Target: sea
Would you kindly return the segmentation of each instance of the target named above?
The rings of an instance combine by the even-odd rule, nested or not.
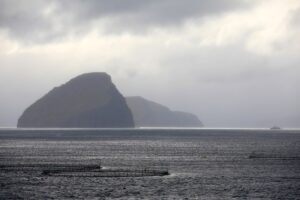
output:
[[[188,129],[163,128],[107,129],[25,129],[4,128],[0,130],[0,199],[219,199],[300,199],[300,129],[283,129],[279,130],[261,129]],[[120,177],[82,176],[74,174],[70,176],[59,176],[42,173],[42,169],[38,167],[29,170],[28,166],[83,165],[100,165],[104,169],[126,169],[167,170],[170,175],[162,176],[124,176]]]

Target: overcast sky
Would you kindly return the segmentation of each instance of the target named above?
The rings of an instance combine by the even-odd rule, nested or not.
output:
[[[174,110],[188,111],[197,115],[207,127],[270,127],[274,125],[285,127],[300,127],[300,0],[294,0],[86,0],[0,0],[0,126],[16,126],[17,119],[27,107],[54,87],[60,85],[73,77],[87,72],[102,71],[109,73],[118,89],[126,96],[139,95],[167,106]]]

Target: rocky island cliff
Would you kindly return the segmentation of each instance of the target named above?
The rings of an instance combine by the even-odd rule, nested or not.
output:
[[[90,128],[103,127],[134,127],[134,123],[132,114],[126,103],[125,99],[117,89],[111,80],[111,78],[107,73],[90,73],[81,75],[72,79],[68,82],[52,90],[47,94],[27,108],[18,120],[17,127],[32,127],[36,128],[45,127],[51,127],[82,128],[86,127]]]
[[[202,127],[203,125],[196,115],[190,113],[178,111],[172,111],[167,107],[152,101],[147,100],[141,97],[136,96],[134,97],[126,97],[127,103],[132,112],[134,118],[134,122],[136,127]]]

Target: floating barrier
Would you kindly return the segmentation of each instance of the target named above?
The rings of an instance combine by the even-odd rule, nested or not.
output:
[[[169,175],[168,170],[146,169],[119,168],[115,168],[111,169],[103,168],[99,165],[82,165],[60,164],[16,164],[12,165],[0,165],[0,170],[9,171],[38,171],[42,173],[40,174],[46,176],[69,177],[136,177],[157,176],[164,176]]]

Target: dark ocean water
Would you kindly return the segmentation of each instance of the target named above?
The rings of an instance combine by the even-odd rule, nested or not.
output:
[[[13,129],[0,129],[0,166],[10,165],[21,166],[25,164],[67,164],[71,165],[90,164],[100,164],[106,168],[146,169],[168,169],[171,175],[167,176],[139,177],[62,177],[42,175],[40,171],[16,170],[6,170],[0,169],[0,199],[300,199],[300,130],[242,130],[176,129],[106,129],[102,130],[92,129],[19,130]]]

